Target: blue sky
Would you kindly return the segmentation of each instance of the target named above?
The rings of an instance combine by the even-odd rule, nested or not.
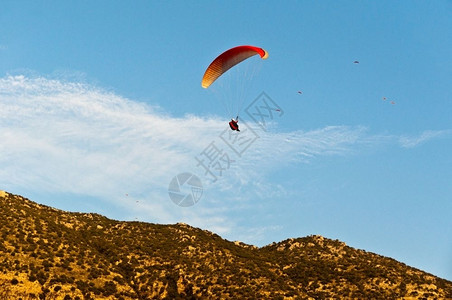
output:
[[[260,246],[288,238],[317,234],[344,241],[351,246],[391,257],[444,278],[452,280],[452,110],[450,86],[452,81],[452,1],[288,1],[284,3],[255,1],[199,1],[189,4],[182,1],[3,1],[0,19],[0,189],[28,197],[38,202],[71,211],[97,212],[116,219],[164,223],[182,222],[213,231],[230,240],[239,240]],[[245,113],[241,114],[243,128],[254,131],[256,138],[239,157],[221,138],[227,137],[227,115],[216,93],[201,88],[200,81],[207,65],[225,49],[244,44],[259,46],[269,51],[269,59],[259,63],[259,72],[249,85],[245,107],[264,91],[282,110],[269,119],[264,130]],[[168,183],[182,171],[199,175],[204,187],[204,194],[196,205],[184,208],[173,204],[168,195]],[[210,181],[195,160],[213,142],[233,161],[215,183]]]

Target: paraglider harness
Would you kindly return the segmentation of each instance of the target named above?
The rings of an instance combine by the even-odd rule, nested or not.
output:
[[[240,132],[238,124],[239,118],[237,115],[236,120],[232,119],[231,120],[229,123],[229,125],[231,129],[231,130]]]

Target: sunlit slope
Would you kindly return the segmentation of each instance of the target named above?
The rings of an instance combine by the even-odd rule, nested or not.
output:
[[[329,298],[390,299],[399,297],[452,298],[452,283],[403,264],[392,259],[349,247],[340,241],[314,236],[287,240],[260,248],[238,242],[230,242],[213,233],[184,224],[164,225],[136,222],[123,222],[112,220],[97,214],[71,213],[40,205],[20,196],[0,191],[0,229],[1,233],[0,254],[0,299],[198,299],[264,299]]]

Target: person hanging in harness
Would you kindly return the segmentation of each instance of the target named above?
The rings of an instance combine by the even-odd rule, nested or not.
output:
[[[231,120],[229,123],[229,127],[230,125],[231,130],[240,132],[238,122],[239,122],[239,118],[237,115],[236,120],[232,119]]]

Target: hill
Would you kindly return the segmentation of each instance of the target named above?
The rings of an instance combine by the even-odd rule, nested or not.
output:
[[[452,298],[452,282],[442,279],[389,258],[347,246],[345,243],[315,235],[301,238],[291,239],[259,248],[239,242],[230,242],[213,233],[184,224],[166,225],[112,220],[97,214],[71,213],[38,204],[18,195],[0,192],[0,295],[0,299],[309,299],[336,298],[377,299],[443,299]]]

